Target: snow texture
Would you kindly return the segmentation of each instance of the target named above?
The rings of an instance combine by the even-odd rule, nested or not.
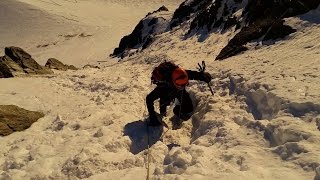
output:
[[[316,179],[320,179],[320,136],[319,132],[320,94],[320,55],[320,25],[314,16],[318,14],[319,8],[303,15],[285,19],[286,23],[296,28],[296,32],[270,46],[262,45],[252,46],[244,53],[219,62],[213,60],[233,36],[234,32],[228,31],[221,35],[213,33],[200,43],[197,37],[181,38],[189,29],[182,27],[162,34],[145,50],[121,61],[107,57],[106,49],[110,55],[112,49],[123,35],[130,32],[139,19],[149,12],[160,6],[158,1],[147,2],[143,0],[127,1],[94,1],[82,0],[72,1],[56,0],[50,1],[24,0],[16,1],[0,0],[0,8],[10,10],[6,17],[0,16],[1,27],[10,20],[20,19],[23,23],[8,24],[9,29],[0,29],[1,47],[12,43],[25,49],[38,61],[43,62],[50,57],[56,58],[67,64],[75,64],[80,67],[89,61],[93,66],[74,71],[58,72],[52,75],[0,79],[0,103],[5,105],[12,104],[29,110],[43,112],[46,116],[33,124],[29,129],[0,138],[0,179],[145,179],[147,175],[148,154],[146,128],[143,122],[148,115],[145,105],[145,97],[154,87],[150,82],[150,74],[153,68],[164,59],[171,59],[182,67],[195,70],[197,63],[206,60],[207,70],[214,78],[211,84],[215,94],[211,95],[207,83],[191,81],[187,89],[190,93],[195,107],[193,117],[176,130],[161,128],[150,129],[150,179]],[[176,8],[180,2],[162,1]],[[22,30],[30,34],[23,39],[19,34]],[[24,15],[16,16],[14,9],[18,9]],[[81,32],[92,35],[87,37],[80,37]],[[169,125],[172,113],[165,120]],[[37,49],[36,45],[48,45]]]

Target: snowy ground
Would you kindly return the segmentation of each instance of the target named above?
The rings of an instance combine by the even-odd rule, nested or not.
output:
[[[169,130],[164,136],[162,141],[157,141],[159,129],[154,129],[152,136],[150,175],[155,179],[307,179],[313,179],[315,175],[315,168],[320,165],[320,134],[315,122],[320,120],[319,113],[320,95],[319,91],[320,47],[319,41],[320,27],[318,20],[310,18],[319,15],[319,9],[300,17],[287,19],[287,23],[291,24],[298,28],[298,32],[272,46],[260,46],[248,45],[251,50],[221,62],[213,62],[214,58],[230,37],[231,33],[222,35],[213,34],[200,44],[196,37],[181,41],[183,29],[162,35],[149,50],[118,63],[114,59],[100,64],[101,69],[93,68],[64,72],[55,71],[55,75],[27,78],[0,79],[0,103],[17,105],[22,108],[44,112],[46,116],[35,123],[26,131],[15,133],[5,137],[0,137],[0,179],[76,179],[80,178],[99,179],[145,179],[147,175],[146,162],[146,139],[145,128],[141,122],[146,117],[145,96],[155,87],[149,83],[151,70],[159,61],[150,62],[151,57],[165,54],[181,65],[189,69],[195,69],[197,63],[206,60],[208,70],[216,77],[212,83],[215,95],[211,95],[205,83],[191,82],[188,89],[196,105],[194,116],[178,130]],[[90,52],[98,54],[93,57],[96,61],[99,55],[110,44],[93,46],[88,51],[82,51],[85,46],[74,50],[75,54],[59,53],[65,46],[72,47],[84,41],[79,37],[51,48],[45,47],[41,50],[30,47],[25,49],[35,53],[36,59],[46,58],[50,56],[66,59],[64,63],[74,62],[76,57],[85,56]],[[58,5],[50,4],[48,2],[69,4],[72,10],[71,1],[35,1],[27,1],[49,12],[66,16],[68,13]],[[96,1],[92,3],[78,0],[73,5],[89,5],[97,7],[102,3],[110,3],[115,6],[122,6],[126,8],[144,8],[149,6],[130,7],[126,1]],[[91,17],[76,15],[82,27],[94,22]],[[102,35],[86,37],[95,42],[106,42]],[[260,115],[252,114],[246,110],[256,108]],[[122,33],[132,31],[126,28]],[[140,9],[141,15],[147,14]],[[44,33],[41,27],[38,33]],[[36,44],[25,42],[31,46]],[[98,7],[96,13],[101,12]],[[77,13],[76,8],[72,12]]]
[[[173,0],[155,0],[151,1],[137,0],[128,1],[124,0],[117,1],[111,0],[1,0],[0,5],[0,56],[5,46],[17,46],[22,48],[31,54],[40,64],[44,65],[49,58],[54,57],[67,64],[71,64],[80,67],[88,63],[93,63],[97,61],[105,60],[118,44],[121,38],[131,32],[140,19],[144,17],[147,13],[155,10],[164,5],[172,11],[177,7],[182,0],[175,1]]]

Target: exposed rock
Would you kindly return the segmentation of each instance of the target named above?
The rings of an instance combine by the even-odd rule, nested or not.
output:
[[[2,60],[1,58],[0,60],[0,78],[8,78],[13,77],[13,75],[8,67]]]
[[[275,40],[279,38],[282,38],[296,31],[296,30],[284,24],[283,18],[290,17],[305,13],[313,9],[317,8],[320,3],[320,1],[316,0],[308,0],[303,2],[299,1],[278,1],[250,0],[246,6],[241,16],[244,21],[238,24],[246,24],[246,27],[242,28],[240,32],[230,41],[226,47],[222,49],[222,50],[216,58],[217,60],[221,60],[229,57],[247,49],[242,47],[248,42],[256,39],[260,39],[262,41],[266,41],[271,39]]]
[[[58,60],[54,58],[50,58],[50,60],[49,58],[45,65],[45,67],[47,67],[51,69],[62,70],[60,71],[65,71],[69,68],[67,66]]]
[[[289,26],[284,24],[284,18],[300,15],[318,7],[320,3],[319,0],[294,1],[286,0],[277,1],[255,0],[217,0],[213,1],[209,0],[186,0],[177,8],[172,17],[167,18],[156,16],[159,10],[168,10],[163,8],[148,14],[145,18],[141,20],[130,35],[126,36],[121,39],[119,47],[114,50],[112,56],[121,57],[129,56],[137,52],[146,48],[154,42],[154,38],[158,34],[160,34],[180,25],[185,22],[186,26],[189,30],[186,34],[186,38],[190,37],[195,34],[201,33],[200,39],[208,37],[204,33],[218,32],[222,33],[234,27],[234,30],[240,30],[221,51],[216,58],[216,60],[222,60],[247,50],[246,43],[254,41],[261,42],[264,44],[273,44],[270,40],[278,40],[285,37],[290,34],[297,31]],[[168,26],[167,19],[171,19]]]
[[[1,61],[8,67],[10,71],[13,75],[14,76],[24,75],[25,73],[22,67],[21,67],[9,57],[7,56],[2,56],[4,57],[0,57],[0,61]]]
[[[22,49],[18,47],[6,47],[5,50],[5,54],[9,57],[21,67],[23,68],[26,73],[31,74],[52,74],[53,72],[52,70],[45,68],[39,65],[31,56],[31,55],[26,52]]]
[[[213,1],[209,0],[193,0],[189,1],[184,1],[175,11],[171,21],[170,26],[171,29],[179,25],[183,22],[189,19],[190,19],[191,14],[192,14],[198,11],[202,11]]]
[[[284,25],[284,18],[293,16],[308,12],[309,10],[317,8],[320,2],[316,0],[309,0],[302,3],[299,1],[278,1],[248,0],[250,1],[234,0],[217,0],[213,3],[208,3],[201,8],[197,10],[198,13],[192,21],[190,28],[187,34],[195,33],[202,28],[207,28],[208,32],[209,32],[215,28],[222,32],[234,26],[238,29],[243,28],[229,42],[227,46],[222,49],[216,59],[221,60],[237,54],[242,51],[246,51],[247,49],[244,45],[248,42],[257,39],[264,41],[272,39],[275,40],[279,38],[282,38],[296,31],[292,28],[290,26]],[[193,13],[192,9],[188,10]],[[242,15],[238,13],[242,11]],[[192,2],[197,2],[196,0]]]
[[[167,14],[162,14],[158,12],[167,11],[167,8],[163,7],[162,7],[158,9],[158,10],[148,14],[148,15],[139,22],[131,34],[128,35],[123,37],[120,42],[119,47],[115,48],[113,53],[112,56],[117,57],[123,58],[127,56],[129,56],[135,53],[148,47],[153,41],[155,36],[162,33],[166,31],[169,24],[170,18]]]
[[[93,65],[89,64],[88,64],[84,66],[83,65],[83,69],[93,68],[100,69],[100,67],[98,66]]]
[[[242,0],[238,1],[229,0],[229,1],[216,0],[214,3],[208,3],[202,8],[203,10],[199,12],[199,13],[193,20],[191,24],[189,32],[186,34],[190,34],[191,32],[199,29],[205,27],[210,31],[214,28],[221,27],[222,30],[225,30],[229,28],[234,25],[240,25],[239,18],[241,17],[236,17],[235,12],[242,8],[243,8]],[[221,12],[222,10],[222,13],[218,13]]]
[[[162,6],[157,10],[152,12],[153,13],[149,12],[146,16],[146,17],[152,14],[153,14],[163,11],[169,11],[168,8],[167,9],[164,5]]]
[[[54,58],[50,58],[50,60],[49,58],[45,65],[45,67],[47,67],[51,69],[54,69],[64,71],[69,70],[67,69],[74,70],[79,70],[74,66],[72,65],[68,65],[64,64],[58,60]]]
[[[40,112],[30,111],[23,109],[13,105],[0,105],[0,136],[5,136],[17,131],[22,131],[28,128],[35,122],[39,119],[45,116],[44,115],[44,114]]]
[[[68,69],[73,70],[77,70],[79,69],[72,65],[67,65],[68,67]]]

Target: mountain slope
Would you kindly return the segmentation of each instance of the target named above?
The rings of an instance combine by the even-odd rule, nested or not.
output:
[[[320,27],[318,19],[320,12],[319,7],[305,14],[284,19],[285,23],[297,31],[278,41],[265,41],[274,45],[270,46],[253,42],[246,44],[247,51],[222,61],[213,61],[221,50],[237,32],[227,31],[223,33],[201,33],[185,38],[189,25],[185,24],[156,36],[152,44],[141,52],[125,58],[118,63],[112,60],[98,64],[99,68],[89,68],[76,71],[59,72],[55,70],[55,75],[7,79],[0,79],[0,104],[13,104],[26,109],[43,112],[45,116],[26,130],[0,138],[0,178],[9,179],[106,179],[145,179],[147,175],[147,134],[142,122],[147,115],[145,104],[145,97],[154,87],[150,82],[150,74],[153,68],[165,59],[170,59],[188,69],[195,69],[198,62],[206,59],[207,69],[214,77],[212,84],[215,93],[212,97],[206,83],[191,81],[188,89],[195,104],[195,114],[177,130],[169,130],[160,141],[158,135],[161,130],[151,129],[150,176],[156,179],[304,179],[319,179],[320,163],[320,132],[320,99],[319,88],[320,50],[319,41]],[[164,120],[170,123],[170,116]],[[99,40],[96,36],[92,36],[93,40]]]
[[[81,67],[89,63],[94,63],[98,61],[105,60],[115,47],[121,37],[130,32],[138,21],[147,13],[156,9],[163,5],[165,5],[173,11],[180,1],[154,1],[152,4],[147,1],[137,1],[138,5],[135,6],[127,1],[107,1],[99,0],[95,1],[81,0],[74,1],[56,0],[1,0],[0,35],[1,40],[0,45],[0,49],[9,46],[14,46],[21,47],[34,56],[34,57],[42,66],[50,58],[56,58],[67,64],[72,64]]]

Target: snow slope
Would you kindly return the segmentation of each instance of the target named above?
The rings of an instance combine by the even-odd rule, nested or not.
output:
[[[320,96],[319,91],[320,47],[318,42],[320,26],[317,18],[320,8],[301,16],[287,19],[286,23],[293,25],[297,28],[297,32],[271,46],[248,44],[250,50],[240,55],[217,62],[212,60],[226,44],[234,33],[212,34],[203,42],[198,42],[198,37],[193,37],[185,40],[180,37],[186,33],[183,27],[163,34],[146,50],[118,63],[111,60],[97,65],[101,68],[90,68],[77,71],[57,72],[53,75],[7,79],[0,79],[0,104],[15,104],[25,109],[43,112],[47,115],[25,131],[15,133],[5,137],[0,137],[0,179],[145,179],[147,175],[146,140],[145,128],[141,122],[147,115],[144,99],[147,94],[154,88],[149,79],[152,68],[167,56],[187,69],[195,69],[198,62],[206,60],[208,71],[215,77],[212,84],[215,94],[211,95],[206,84],[199,82],[191,82],[188,89],[195,104],[195,114],[177,130],[169,130],[164,136],[162,141],[158,140],[159,132],[167,130],[152,129],[150,174],[152,179],[303,179],[313,179],[320,165],[320,135],[316,123],[320,123],[319,110]],[[37,57],[45,57],[47,53],[53,56],[59,54],[59,47],[64,45],[58,45],[57,49],[38,51]],[[76,46],[78,41],[70,40],[70,47]],[[94,1],[94,3],[112,3],[115,1]],[[93,40],[98,41],[99,36],[90,36]],[[127,1],[122,1],[114,5],[124,5]],[[74,51],[82,55],[87,53],[82,51]],[[72,2],[52,1],[67,4]],[[64,55],[66,59],[75,58]],[[78,0],[77,3],[89,3]],[[84,22],[89,22],[84,18],[80,18]]]
[[[93,63],[99,60],[105,60],[112,51],[118,44],[121,37],[129,33],[134,27],[137,22],[149,12],[153,11],[163,5],[166,5],[170,10],[174,10],[180,1],[138,1],[134,2],[122,1],[107,1],[97,0],[93,1],[83,0],[72,1],[58,0],[2,0],[0,6],[1,10],[0,25],[1,26],[0,35],[1,40],[0,45],[0,49],[9,46],[17,46],[22,48],[34,56],[34,57],[40,64],[44,65],[47,60],[53,57],[58,59],[65,63],[74,65],[81,67],[88,63]]]

